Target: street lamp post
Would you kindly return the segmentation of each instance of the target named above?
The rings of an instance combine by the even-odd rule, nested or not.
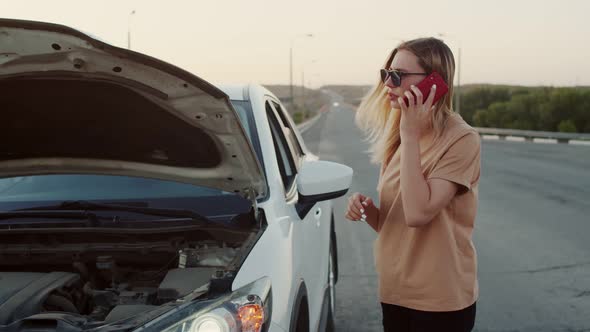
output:
[[[128,26],[127,43],[127,48],[130,49],[131,49],[131,19],[133,15],[134,15],[136,11],[134,10],[132,10],[128,16]]]
[[[291,37],[290,46],[290,61],[289,59],[290,65],[290,92],[291,104],[294,105],[293,83],[293,48],[294,42],[297,38],[298,37],[306,37],[311,38],[315,35],[311,34],[306,34],[302,35],[298,35],[292,38]]]

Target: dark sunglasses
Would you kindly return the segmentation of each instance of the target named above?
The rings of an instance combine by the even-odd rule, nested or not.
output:
[[[402,78],[405,76],[414,75],[421,75],[426,76],[429,74],[425,73],[410,73],[398,71],[394,70],[380,69],[380,73],[382,82],[385,84],[388,78],[391,77],[391,78],[393,85],[397,87],[401,85]]]

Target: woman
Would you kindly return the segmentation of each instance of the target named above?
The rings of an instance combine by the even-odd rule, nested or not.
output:
[[[374,244],[375,263],[379,278],[379,294],[383,312],[384,331],[446,331],[453,332],[472,331],[474,324],[478,290],[476,254],[472,239],[477,206],[478,185],[480,174],[480,139],[478,133],[463,120],[452,108],[455,63],[451,50],[440,40],[433,38],[422,38],[401,43],[388,57],[382,79],[362,102],[356,115],[357,124],[367,133],[371,146],[372,161],[382,164],[378,188],[380,207],[376,206],[371,198],[358,193],[353,194],[349,201],[346,217],[354,221],[366,221],[378,234]],[[432,104],[436,86],[425,96],[414,86],[433,71],[439,72],[450,89],[440,100]]]

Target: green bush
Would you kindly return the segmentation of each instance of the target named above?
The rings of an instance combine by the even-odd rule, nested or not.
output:
[[[560,122],[558,128],[559,132],[564,132],[573,133],[577,132],[576,126],[572,120],[564,120]]]
[[[300,111],[296,111],[293,115],[293,119],[296,124],[303,122],[304,118],[304,113]]]
[[[590,89],[584,88],[530,88],[520,87],[510,90],[504,87],[484,87],[470,90],[461,98],[461,114],[466,121],[478,127],[489,127],[530,130],[573,132],[590,132]]]

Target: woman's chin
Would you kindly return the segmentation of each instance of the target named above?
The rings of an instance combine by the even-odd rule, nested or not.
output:
[[[395,109],[399,108],[399,102],[398,104],[397,100],[390,100],[390,104],[391,108],[397,108]]]

